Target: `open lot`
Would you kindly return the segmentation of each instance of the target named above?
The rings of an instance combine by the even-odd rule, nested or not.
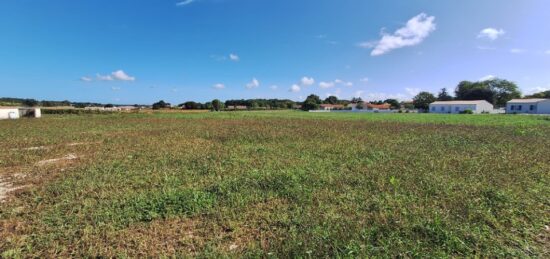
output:
[[[496,115],[370,114],[317,114],[301,112],[227,112],[223,113],[181,114],[174,113],[50,116],[37,120],[0,121],[0,199],[0,249],[2,257],[115,256],[232,256],[263,257],[374,256],[437,257],[460,256],[505,257],[549,257],[550,253],[550,123],[549,117]]]

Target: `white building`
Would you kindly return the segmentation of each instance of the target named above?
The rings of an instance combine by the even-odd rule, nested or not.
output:
[[[40,118],[41,116],[41,109],[39,108],[27,108],[7,107],[0,107],[0,119],[18,119],[22,117],[36,118]]]
[[[550,99],[513,99],[507,103],[506,109],[506,113],[512,114],[516,113],[537,114],[550,114]]]
[[[464,112],[470,109],[474,114],[487,113],[494,113],[494,108],[492,104],[484,100],[471,100],[473,101],[465,100],[457,100],[455,101],[437,101],[431,104],[430,105],[430,113],[449,113],[456,114]]]

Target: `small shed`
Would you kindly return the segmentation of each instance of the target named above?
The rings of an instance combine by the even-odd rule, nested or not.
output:
[[[40,118],[41,116],[41,110],[40,108],[28,107],[0,107],[0,119],[18,119],[23,117],[26,118]]]

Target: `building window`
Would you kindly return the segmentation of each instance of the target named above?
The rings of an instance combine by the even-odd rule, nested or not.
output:
[[[511,105],[510,108],[510,110],[513,110],[511,111],[515,110],[515,105]]]
[[[521,111],[522,109],[522,105],[518,105],[518,106],[517,110]]]
[[[434,107],[436,106],[432,107],[432,111],[435,112],[436,111],[436,107]]]
[[[534,111],[535,109],[535,105],[530,105],[530,111]]]
[[[445,111],[445,107],[442,106],[441,109],[441,111]]]
[[[455,107],[455,111],[458,112],[460,111],[460,108],[459,107]]]

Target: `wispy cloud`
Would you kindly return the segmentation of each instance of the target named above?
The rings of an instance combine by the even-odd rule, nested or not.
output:
[[[89,77],[85,76],[83,77],[81,77],[80,80],[84,82],[89,82],[93,81],[93,79]]]
[[[274,90],[278,90],[278,86],[277,85],[273,85],[269,87],[271,88],[270,89]]]
[[[213,88],[217,90],[221,90],[226,88],[226,86],[224,84],[220,83],[213,85]]]
[[[331,88],[335,86],[335,83],[333,82],[325,82],[323,81],[319,83],[319,87],[323,89],[326,89]]]
[[[352,82],[348,82],[340,79],[336,79],[333,81],[327,82],[323,81],[319,83],[319,87],[323,89],[326,89],[331,88],[337,85],[343,86],[347,86],[349,87],[353,86],[353,84]]]
[[[177,1],[176,6],[186,6],[195,2],[197,1],[195,0],[186,0],[178,2]]]
[[[293,85],[292,85],[290,89],[289,90],[289,91],[294,93],[299,92],[301,91],[301,87],[299,85],[295,84]]]
[[[422,91],[421,90],[420,88],[405,88],[405,90],[409,96],[415,96]]]
[[[502,36],[506,33],[503,29],[489,28],[485,28],[478,34],[478,38],[484,38],[489,39],[494,41],[495,40]]]
[[[382,38],[378,41],[373,41],[360,43],[359,46],[365,48],[374,48],[371,53],[371,56],[379,56],[400,48],[417,45],[424,41],[432,32],[436,30],[435,17],[422,13],[410,19],[405,26],[397,30],[392,34],[382,33]]]
[[[515,54],[521,54],[526,52],[528,51],[524,49],[514,48],[512,49],[510,49],[510,53]]]
[[[229,53],[229,59],[233,61],[239,61],[240,59],[240,57],[236,54],[231,53],[230,55]]]
[[[122,70],[118,70],[113,72],[109,75],[105,75],[97,74],[96,77],[98,81],[116,81],[114,80],[123,81],[134,81],[137,79],[134,77],[130,76],[127,74]]]
[[[258,88],[260,86],[260,82],[255,78],[253,78],[251,82],[246,85],[246,88],[249,89]]]

